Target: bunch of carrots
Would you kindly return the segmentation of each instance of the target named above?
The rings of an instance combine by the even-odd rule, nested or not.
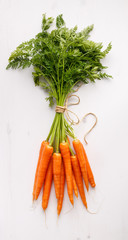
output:
[[[89,190],[89,183],[94,188],[96,184],[94,178],[87,156],[84,148],[82,144],[79,139],[74,139],[72,143],[75,151],[75,155],[71,148],[70,143],[68,136],[66,136],[66,140],[60,143],[58,152],[54,152],[54,147],[50,145],[48,141],[43,141],[41,145],[37,167],[35,177],[33,191],[33,200],[37,200],[41,190],[42,186],[43,186],[42,206],[43,210],[46,210],[49,200],[52,182],[54,179],[54,184],[57,201],[57,214],[59,215],[61,211],[63,202],[64,194],[65,179],[66,177],[67,188],[69,199],[72,205],[74,204],[73,194],[73,190],[77,198],[78,196],[78,190],[81,197],[81,199],[85,207],[87,208],[87,204],[85,194],[83,180],[85,184],[87,191]]]
[[[102,43],[96,43],[89,40],[90,34],[93,28],[93,25],[87,27],[79,32],[76,25],[72,30],[67,27],[61,13],[56,18],[56,25],[54,29],[50,29],[55,19],[51,17],[46,18],[46,14],[43,14],[41,30],[36,36],[28,41],[22,43],[11,53],[7,67],[7,69],[11,68],[13,69],[33,67],[32,75],[36,86],[39,86],[45,90],[48,94],[49,106],[56,104],[56,112],[50,131],[46,140],[42,142],[39,154],[39,158],[36,171],[33,192],[33,200],[37,199],[43,186],[43,191],[42,206],[44,210],[47,208],[51,189],[52,180],[54,180],[55,191],[57,200],[57,213],[60,214],[63,202],[65,179],[67,183],[67,189],[69,198],[72,205],[74,204],[73,193],[78,197],[78,191],[79,191],[83,204],[87,209],[87,204],[84,189],[84,181],[87,191],[89,188],[89,182],[92,187],[96,186],[93,175],[86,153],[82,144],[75,136],[73,128],[65,118],[64,113],[67,99],[72,92],[74,92],[74,87],[82,83],[87,85],[90,81],[94,83],[96,79],[112,78],[111,76],[105,73],[104,70],[107,66],[103,66],[101,60],[108,54],[112,46],[110,42],[106,49],[102,51],[103,45]],[[67,136],[71,137],[74,149],[73,151]]]

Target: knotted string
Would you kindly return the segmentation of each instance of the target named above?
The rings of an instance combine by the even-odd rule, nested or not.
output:
[[[57,105],[55,111],[58,113],[65,113],[66,116],[69,122],[73,125],[77,125],[84,120],[87,116],[92,115],[95,119],[95,121],[91,128],[85,133],[84,138],[85,143],[87,144],[86,136],[89,134],[96,125],[97,123],[97,117],[94,113],[90,112],[86,114],[82,117],[82,119],[79,118],[76,113],[75,113],[69,109],[68,108],[69,106],[78,105],[80,102],[80,97],[78,95],[74,94],[69,94],[71,95],[68,95],[66,99],[65,104],[66,105],[62,106]],[[77,99],[77,101],[76,102],[68,103],[68,102],[71,97],[76,97]],[[75,116],[77,120],[75,122],[69,115],[69,113],[71,113]],[[77,89],[74,90],[74,92],[77,92],[81,86],[82,84],[78,86]]]

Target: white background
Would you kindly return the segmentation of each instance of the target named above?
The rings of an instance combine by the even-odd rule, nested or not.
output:
[[[128,240],[128,192],[127,188],[128,176],[128,85],[128,0],[65,0],[61,1],[57,0],[0,0],[0,240],[30,240],[41,239],[48,240],[52,239],[59,240],[91,240]],[[87,112],[94,112],[98,117],[98,124],[91,134],[87,137],[88,143],[86,150],[94,172],[97,186],[94,192],[91,188],[87,197],[89,207],[91,211],[96,211],[96,214],[89,214],[84,208],[80,199],[75,199],[74,210],[69,202],[66,188],[65,190],[64,205],[59,219],[57,222],[56,201],[53,185],[48,208],[46,212],[46,219],[41,206],[41,194],[36,204],[36,208],[32,209],[32,190],[39,149],[41,141],[46,138],[54,116],[54,109],[51,110],[45,100],[46,94],[43,90],[35,86],[31,75],[32,69],[20,70],[5,70],[10,53],[22,42],[34,37],[41,29],[42,13],[55,17],[62,12],[68,28],[78,24],[79,30],[93,23],[95,27],[91,35],[91,39],[98,42],[102,41],[105,47],[111,40],[113,47],[111,51],[104,61],[104,64],[108,66],[107,73],[113,75],[113,79],[98,81],[94,84],[85,85],[80,89],[78,94],[81,99],[80,105],[72,108],[81,118]],[[82,141],[84,133],[93,122],[93,118],[89,117],[84,124],[77,127],[76,132]]]

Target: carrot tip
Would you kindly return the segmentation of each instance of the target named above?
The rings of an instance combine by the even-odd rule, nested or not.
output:
[[[56,198],[58,201],[59,198],[59,194],[56,194]]]
[[[59,210],[57,213],[57,214],[59,218],[60,213]]]
[[[72,199],[70,199],[71,204],[74,206],[74,200]]]
[[[36,196],[35,195],[34,200],[37,200],[38,198],[38,196]]]
[[[87,204],[88,203],[83,204],[85,205],[86,209],[88,209]]]

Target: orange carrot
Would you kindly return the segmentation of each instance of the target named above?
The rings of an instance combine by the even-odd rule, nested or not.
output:
[[[78,160],[76,155],[72,156],[71,157],[71,161],[72,165],[75,178],[77,186],[78,186],[78,188],[82,201],[86,208],[87,208],[87,204],[85,195],[83,183],[82,176]]]
[[[51,157],[47,171],[44,183],[43,193],[42,200],[42,208],[45,210],[47,208],[50,194],[52,182],[53,170],[53,164],[52,157]]]
[[[70,152],[69,147],[67,142],[62,142],[64,143],[60,143],[60,149],[64,163],[65,171],[66,175],[67,187],[69,198],[72,205],[74,203],[73,198],[73,188],[72,173],[72,169],[71,165]]]
[[[78,198],[78,193],[76,181],[73,173],[73,186],[74,192],[76,197]]]
[[[37,179],[38,171],[41,158],[41,157],[44,147],[45,144],[48,144],[48,142],[44,141],[41,143],[41,145],[39,154],[37,166],[36,170],[34,183],[33,190],[33,201],[35,198],[35,191]]]
[[[76,154],[77,155],[81,170],[85,184],[85,185],[88,191],[89,187],[87,173],[86,163],[85,160],[83,148],[81,143],[80,140],[76,139],[74,140],[73,141],[73,146],[75,150]]]
[[[62,207],[64,195],[64,191],[65,179],[65,175],[63,161],[62,163],[61,169],[61,173],[60,188],[60,193],[57,206],[57,211],[59,217]]]
[[[35,189],[35,200],[37,199],[41,190],[45,177],[49,162],[50,158],[51,158],[53,151],[53,147],[48,145],[49,144],[45,144],[44,147],[44,149],[41,155],[40,163],[39,165],[37,177]]]
[[[53,156],[53,174],[54,180],[55,192],[57,200],[59,198],[60,190],[60,183],[61,169],[61,164],[62,160],[61,155],[60,153],[54,153]]]
[[[86,153],[84,148],[83,145],[82,145],[84,153],[84,155],[86,163],[87,173],[88,179],[92,187],[95,187],[96,185],[94,178],[93,173],[90,166]]]

